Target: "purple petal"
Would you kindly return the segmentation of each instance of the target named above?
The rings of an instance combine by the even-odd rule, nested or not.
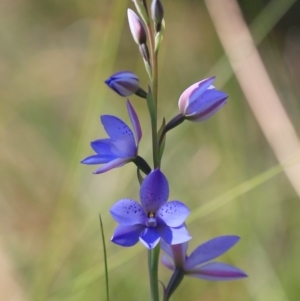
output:
[[[162,239],[168,244],[174,245],[175,244],[180,244],[185,242],[191,239],[191,237],[188,232],[185,226],[183,225],[179,227],[173,228],[170,227],[166,225],[161,224],[157,226],[157,230],[159,233]]]
[[[130,119],[132,124],[136,139],[136,144],[137,146],[140,141],[142,136],[142,132],[138,117],[133,107],[129,101],[128,99],[127,102],[127,108]]]
[[[161,206],[157,213],[157,216],[167,225],[171,227],[177,227],[181,225],[185,222],[185,220],[190,213],[190,211],[186,205],[179,201],[170,201]]]
[[[113,83],[113,86],[111,83],[110,86],[115,91],[121,96],[126,97],[131,95],[135,92],[133,92],[135,89],[135,84],[126,83],[126,86],[122,83],[116,81],[116,82]]]
[[[147,213],[156,213],[159,208],[167,201],[169,194],[169,187],[168,182],[166,178],[160,169],[156,169],[149,174],[144,180],[141,186],[140,191],[140,197],[142,206]]]
[[[91,144],[92,149],[99,155],[114,155],[111,150],[112,142],[112,140],[108,138],[106,139],[100,139],[92,141]]]
[[[92,155],[82,160],[81,163],[84,164],[91,165],[96,164],[100,164],[107,163],[115,159],[116,159],[116,157],[101,155],[103,156],[97,155]]]
[[[189,104],[194,101],[196,97],[198,97],[203,93],[211,86],[215,79],[215,77],[211,77],[203,80],[192,85],[183,92],[179,99],[178,103],[180,112],[185,115],[186,114],[186,110]]]
[[[113,205],[113,206],[110,210],[110,212],[115,221],[116,221],[120,224],[125,225],[145,224],[146,216],[143,210],[143,209],[139,203],[133,200],[129,199],[122,199]]]
[[[233,236],[230,235],[226,236],[220,236],[210,240],[202,244],[196,248],[188,258],[186,261],[186,267],[185,265],[186,270],[192,269],[193,268],[205,262],[207,262],[214,259],[218,257],[224,253],[232,247],[238,242],[240,238],[237,236]]]
[[[120,137],[120,136],[124,136],[131,137],[132,141],[133,142],[130,143],[135,144],[134,137],[132,132],[130,128],[120,119],[114,116],[110,115],[102,115],[101,117],[101,121],[105,129],[105,130],[111,139],[116,139]]]
[[[238,279],[247,277],[247,275],[241,270],[237,268],[223,263],[213,262],[204,265],[200,267],[190,270],[186,272],[186,275],[203,279],[211,281],[223,281],[236,280]]]
[[[115,231],[111,239],[111,241],[115,243],[116,244],[126,247],[132,246],[136,244],[139,240],[139,236],[142,231],[143,231],[144,227],[141,225],[137,225],[127,226],[119,225],[115,230]]]
[[[198,121],[202,121],[207,119],[217,112],[222,106],[226,104],[226,100],[229,96],[227,94],[221,91],[214,89],[210,89],[206,91],[194,101],[187,107],[186,112],[187,117],[190,117],[191,120]]]
[[[172,270],[175,270],[175,267],[173,263],[170,259],[170,257],[169,257],[165,254],[164,253],[161,259],[162,264],[168,268]]]
[[[160,244],[161,248],[173,261],[174,257],[173,259],[173,253],[171,247],[171,245],[166,243],[164,240],[161,240]]]
[[[132,158],[136,157],[137,152],[137,148],[134,142],[135,141],[130,138],[132,137],[124,136],[120,136],[120,137],[114,140],[112,140],[111,145],[111,152],[116,156],[122,158]]]
[[[175,267],[179,267],[184,269],[185,259],[186,261],[186,255],[188,244],[187,242],[179,244],[169,245],[162,239],[161,242],[161,246],[163,250],[167,253],[169,257],[173,260]]]
[[[155,228],[145,228],[144,232],[140,235],[140,239],[141,243],[149,249],[153,249],[158,243],[160,239],[159,233],[157,232]]]
[[[117,167],[120,167],[129,162],[130,162],[130,160],[122,158],[118,158],[109,162],[98,169],[94,171],[94,174],[98,174],[103,173]]]

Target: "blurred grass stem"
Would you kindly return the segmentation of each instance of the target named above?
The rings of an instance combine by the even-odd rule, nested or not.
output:
[[[101,216],[99,213],[100,228],[101,232],[102,243],[104,259],[104,268],[105,272],[106,288],[106,301],[108,301],[110,300],[109,295],[109,284],[108,271],[107,260],[107,256],[105,240],[104,230],[102,221]]]
[[[238,81],[259,124],[266,138],[280,163],[282,163],[300,153],[300,142],[295,130],[274,88],[261,59],[249,30],[244,20],[238,4],[235,0],[229,0],[225,1],[217,0],[206,0],[205,2],[218,34]],[[297,164],[292,167],[285,169],[285,173],[291,184],[300,197],[300,164]]]

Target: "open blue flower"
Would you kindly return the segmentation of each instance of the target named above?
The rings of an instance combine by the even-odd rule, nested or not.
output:
[[[196,122],[200,122],[206,120],[218,111],[222,106],[226,104],[226,100],[229,96],[225,93],[216,89],[212,84],[216,77],[212,77],[203,80],[194,84],[185,90],[180,97],[178,103],[179,109],[182,115],[188,120]]]
[[[226,252],[238,242],[240,238],[237,236],[227,235],[229,236],[220,236],[212,239],[200,245],[188,257],[186,254],[188,243],[179,244],[170,246],[162,242],[161,247],[167,253],[162,256],[162,263],[170,269],[174,270],[179,269],[184,275],[203,279],[213,281],[223,281],[234,280],[247,277],[245,273],[239,269],[227,264],[218,262],[210,262]]]
[[[157,245],[161,238],[168,244],[177,244],[185,242],[191,238],[185,227],[184,222],[190,212],[188,208],[182,203],[176,200],[167,202],[169,194],[169,186],[166,178],[160,169],[156,169],[147,176],[142,183],[140,190],[140,196],[141,204],[131,199],[122,199],[113,206],[110,211],[112,216],[119,224],[114,233],[111,240],[115,243],[125,247],[133,246],[140,240],[148,249],[152,249]]]
[[[97,164],[105,164],[94,172],[95,174],[99,174],[117,167],[123,166],[124,164],[134,160],[137,156],[138,148],[138,143],[140,142],[142,135],[140,124],[136,112],[128,100],[127,103],[127,109],[133,127],[134,135],[132,131],[121,119],[111,115],[101,115],[101,121],[105,130],[110,138],[99,139],[91,142],[91,146],[96,153],[96,154],[88,157],[81,161],[81,163],[90,165]]]

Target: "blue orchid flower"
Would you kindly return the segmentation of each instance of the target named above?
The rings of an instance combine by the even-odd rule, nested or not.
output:
[[[114,233],[111,239],[114,243],[127,247],[135,245],[139,240],[149,249],[154,248],[162,238],[168,244],[177,244],[185,242],[191,238],[184,224],[185,220],[191,211],[181,202],[176,200],[167,202],[169,194],[169,186],[166,178],[160,169],[156,169],[147,176],[142,183],[140,190],[140,196],[141,204],[131,199],[122,199],[113,206],[110,211],[112,216],[119,224]]]
[[[111,115],[101,115],[101,121],[105,130],[110,138],[99,139],[91,142],[91,146],[96,153],[97,154],[89,156],[80,162],[89,165],[100,164],[105,164],[93,172],[99,174],[105,172],[114,168],[122,166],[127,163],[135,160],[138,156],[138,145],[142,137],[142,133],[138,117],[132,105],[128,99],[127,104],[127,109],[133,127],[134,135],[130,128],[120,119]]]
[[[165,253],[163,254],[162,263],[168,268],[174,271],[174,272],[167,287],[164,292],[165,296],[164,300],[168,300],[172,294],[180,284],[184,276],[188,276],[211,281],[225,281],[241,279],[248,276],[241,270],[225,263],[211,261],[213,260],[226,252],[238,242],[240,238],[238,236],[230,235],[225,236],[220,236],[212,239],[200,245],[188,257],[186,254],[188,246],[187,242],[180,244],[172,245],[166,244],[163,240],[161,243],[161,247]]]

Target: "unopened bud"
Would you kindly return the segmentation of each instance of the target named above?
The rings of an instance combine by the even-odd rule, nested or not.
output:
[[[139,50],[144,60],[150,65],[150,56],[149,51],[147,45],[148,44],[142,44],[140,45],[139,46]]]
[[[161,28],[161,23],[164,17],[164,11],[163,6],[161,0],[153,0],[151,6],[151,13],[153,21],[155,22],[155,26],[156,32],[159,32]]]
[[[139,17],[135,14],[135,12],[130,9],[127,10],[128,20],[131,32],[135,42],[139,45],[144,44],[146,43],[147,37],[146,31],[142,22]]]
[[[185,116],[185,119],[196,122],[200,122],[206,120],[217,112],[221,107],[225,105],[228,95],[225,93],[216,89],[212,84],[215,78],[211,77],[194,84],[185,90],[180,97],[178,103],[181,114]]]
[[[104,82],[117,93],[122,96],[125,97],[129,96],[137,92],[139,88],[139,80],[137,76],[133,73],[129,71],[121,71],[114,74]]]

